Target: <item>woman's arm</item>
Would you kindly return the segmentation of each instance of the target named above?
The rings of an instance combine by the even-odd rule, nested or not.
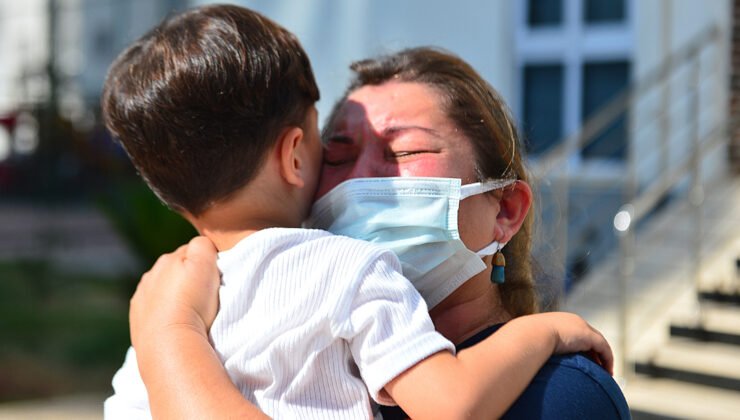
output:
[[[197,237],[171,254],[162,255],[149,272],[144,274],[131,301],[130,312],[131,339],[136,352],[140,372],[147,389],[152,415],[157,418],[268,418],[259,409],[244,398],[231,381],[208,339],[207,332],[215,317],[218,307],[219,274],[216,265],[216,249],[210,241],[203,237]]]

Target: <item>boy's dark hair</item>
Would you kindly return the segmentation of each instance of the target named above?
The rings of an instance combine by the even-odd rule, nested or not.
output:
[[[121,53],[109,70],[102,95],[102,109],[106,126],[121,143],[139,172],[159,198],[173,209],[199,215],[213,203],[225,199],[252,180],[261,166],[264,156],[284,128],[302,125],[309,109],[320,97],[308,57],[293,34],[256,12],[236,6],[218,5],[192,9],[167,19]]]

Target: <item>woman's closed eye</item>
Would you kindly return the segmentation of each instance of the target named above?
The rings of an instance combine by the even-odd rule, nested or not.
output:
[[[440,148],[436,141],[440,136],[436,130],[414,125],[398,126],[390,127],[383,131],[383,135],[387,142],[387,147],[384,154],[386,159],[391,160],[397,160],[412,159],[427,154],[440,153]]]
[[[424,152],[420,151],[398,151],[396,152],[393,151],[386,153],[386,158],[394,160],[401,159],[416,155],[417,155]]]
[[[353,162],[357,159],[358,152],[357,147],[350,138],[341,136],[334,136],[329,138],[324,148],[323,164],[329,166],[339,166]]]
[[[389,159],[396,160],[400,159],[411,158],[422,155],[426,154],[439,153],[439,150],[423,149],[414,149],[412,150],[390,150],[386,152],[386,158]]]

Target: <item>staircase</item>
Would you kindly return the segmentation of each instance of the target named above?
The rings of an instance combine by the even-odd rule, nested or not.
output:
[[[697,315],[674,318],[669,326],[669,339],[660,345],[634,360],[635,375],[627,384],[626,393],[634,419],[673,418],[740,418],[740,303],[738,294],[721,291],[701,292],[701,323],[697,319]]]
[[[611,258],[593,269],[568,297],[563,309],[580,314],[604,334],[620,358],[622,332],[627,336],[626,372],[618,372],[618,377],[635,419],[681,418],[740,419],[740,271],[738,259],[740,255],[740,177],[727,174],[724,178],[715,180],[707,190],[702,220],[704,227],[699,289],[693,280],[691,247],[686,246],[692,238],[693,211],[689,203],[674,201],[663,210],[646,221],[637,232],[635,270],[627,289],[627,328],[620,327],[619,272],[620,259]]]
[[[723,77],[727,56],[721,29],[712,26],[678,50],[670,53],[657,68],[635,81],[577,130],[533,164],[535,179],[546,186],[553,199],[544,201],[542,219],[553,232],[546,232],[548,250],[555,250],[564,268],[571,262],[602,249],[604,257],[592,264],[567,295],[561,307],[584,317],[605,335],[615,351],[617,378],[636,419],[679,418],[740,419],[740,236],[740,177],[727,167],[730,134],[740,130],[740,113],[726,117]],[[599,185],[587,171],[588,167],[575,165],[582,150],[624,113],[630,116],[629,153],[619,176],[609,186]],[[583,182],[594,184],[601,195],[595,202],[603,206],[606,189],[616,186],[622,204],[616,216],[602,217],[596,205],[580,209],[573,200]],[[569,227],[599,222],[600,232],[613,229],[612,246],[603,241],[608,235],[573,235]],[[596,239],[577,247],[580,236]]]

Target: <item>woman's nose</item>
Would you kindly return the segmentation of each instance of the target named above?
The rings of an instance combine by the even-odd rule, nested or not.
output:
[[[396,166],[391,164],[384,159],[383,150],[378,143],[365,146],[357,157],[351,170],[348,175],[348,178],[386,177],[394,176],[398,176],[398,170]]]
[[[348,178],[358,178],[377,177],[382,176],[378,174],[378,164],[372,165],[372,158],[365,156],[361,156],[355,163],[352,169],[348,175]]]

